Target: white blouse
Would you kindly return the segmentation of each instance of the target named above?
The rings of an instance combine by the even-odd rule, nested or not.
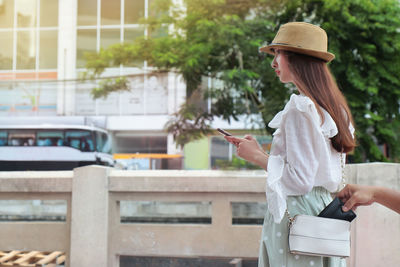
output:
[[[286,201],[286,197],[290,195],[303,195],[311,191],[313,187],[321,186],[332,192],[336,191],[341,182],[341,165],[340,154],[332,147],[330,138],[336,135],[338,132],[337,126],[332,118],[326,110],[322,109],[324,116],[324,123],[321,125],[322,120],[312,100],[306,96],[293,94],[283,110],[276,114],[274,118],[269,122],[269,127],[278,129],[273,134],[272,146],[268,162],[267,171],[266,195],[269,212],[273,215],[274,220],[277,224],[282,220],[287,206]],[[350,126],[351,133],[354,133],[354,127]],[[345,163],[345,154],[343,158]]]

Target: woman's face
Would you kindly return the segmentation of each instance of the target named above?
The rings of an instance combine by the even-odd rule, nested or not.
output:
[[[274,58],[271,64],[271,66],[275,71],[275,72],[280,79],[281,82],[284,83],[294,82],[292,73],[291,73],[289,69],[287,56],[284,52],[284,51],[280,49],[276,49]]]

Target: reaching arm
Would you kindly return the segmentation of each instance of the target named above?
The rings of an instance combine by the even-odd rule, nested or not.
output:
[[[370,205],[375,202],[380,204],[399,213],[400,213],[400,192],[388,188],[375,186],[369,186],[361,185],[349,184],[338,193],[338,197],[344,202],[343,210],[346,211],[350,209],[355,209],[359,206],[366,205]]]

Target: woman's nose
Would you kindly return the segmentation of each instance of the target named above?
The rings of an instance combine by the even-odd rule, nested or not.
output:
[[[277,68],[277,64],[275,56],[272,62],[271,61],[271,66],[273,69]]]

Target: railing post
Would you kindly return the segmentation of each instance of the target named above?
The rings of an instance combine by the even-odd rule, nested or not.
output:
[[[95,166],[88,166],[75,169],[72,185],[72,204],[70,261],[71,267],[86,267],[90,266],[103,267],[115,267],[107,264],[109,255],[108,244],[109,200],[108,187],[109,183],[108,178],[109,169],[105,167]]]

